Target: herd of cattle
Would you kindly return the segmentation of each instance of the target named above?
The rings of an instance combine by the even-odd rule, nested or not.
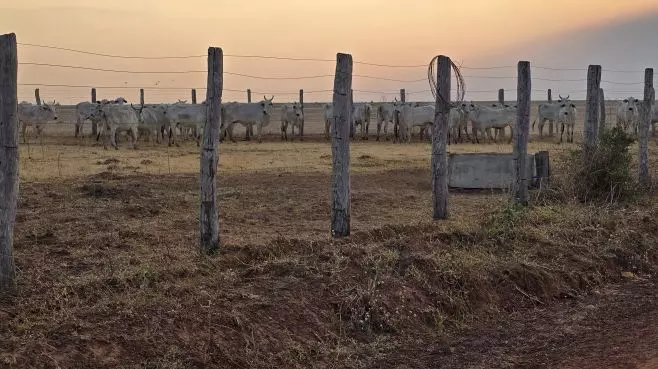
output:
[[[168,136],[168,145],[177,144],[177,138],[193,138],[198,145],[206,119],[206,104],[189,104],[182,102],[171,104],[141,105],[135,106],[120,97],[112,101],[105,100],[94,103],[83,102],[76,105],[75,137],[84,137],[83,127],[87,121],[98,127],[96,140],[103,139],[105,149],[110,144],[117,149],[116,135],[120,132],[128,133],[133,149],[140,137],[162,143]],[[358,103],[353,105],[350,135],[354,136],[359,126],[362,139],[368,139],[371,118],[375,116],[377,127],[376,137],[379,141],[383,129],[385,139],[389,140],[389,123],[393,129],[393,141],[410,142],[412,132],[416,127],[420,128],[420,138],[429,137],[435,117],[434,105],[396,101],[389,103],[374,104]],[[464,139],[474,142],[487,141],[494,142],[510,128],[509,141],[511,142],[516,121],[516,106],[496,104],[486,105],[464,102],[452,108],[449,115],[449,140],[454,144]],[[264,99],[254,103],[223,103],[221,110],[221,140],[227,139],[234,141],[233,131],[236,124],[240,124],[246,128],[247,136],[252,135],[255,126],[257,139],[261,142],[264,127],[270,125],[274,112],[273,97]],[[567,128],[567,142],[572,142],[576,117],[576,106],[568,97],[561,97],[558,101],[540,104],[532,128],[538,123],[540,138],[546,122],[561,126],[560,143]],[[35,105],[22,101],[18,106],[18,116],[24,143],[28,127],[33,127],[39,137],[43,140],[43,129],[47,122],[57,121],[56,103]],[[304,121],[303,107],[298,103],[283,105],[280,112],[281,140],[288,140],[288,126],[294,138],[296,127],[300,136]],[[616,110],[617,125],[630,132],[637,132],[639,100],[631,97],[620,102]],[[333,120],[333,109],[330,103],[324,106],[325,136],[328,140]],[[658,106],[653,106],[652,127],[658,122]],[[469,122],[471,126],[472,138],[468,133]]]

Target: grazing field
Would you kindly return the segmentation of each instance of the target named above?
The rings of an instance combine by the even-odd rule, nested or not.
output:
[[[20,194],[15,237],[18,283],[15,294],[0,301],[0,367],[269,368],[435,368],[438,359],[448,367],[468,367],[470,353],[451,352],[452,342],[463,332],[509,314],[579,297],[607,283],[655,273],[658,265],[658,202],[653,192],[625,206],[543,202],[539,193],[531,192],[532,207],[526,210],[507,205],[507,194],[499,191],[451,191],[449,221],[431,221],[430,144],[416,140],[410,145],[358,140],[351,144],[352,236],[338,241],[329,238],[331,146],[321,137],[322,122],[309,113],[305,142],[279,142],[274,122],[265,143],[243,142],[221,144],[218,184],[222,251],[216,258],[201,257],[198,252],[198,147],[189,141],[177,148],[141,143],[140,150],[105,150],[93,140],[75,141],[71,124],[51,129],[44,145],[21,145]],[[575,146],[534,139],[528,151],[550,150],[555,177],[569,164],[562,155]],[[461,144],[449,146],[451,152],[512,152],[508,144]],[[649,142],[652,176],[658,180],[658,147],[655,140]]]

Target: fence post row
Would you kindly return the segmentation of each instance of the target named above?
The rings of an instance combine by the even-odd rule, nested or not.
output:
[[[15,222],[18,194],[19,178],[18,174],[19,166],[17,109],[17,54],[16,37],[14,33],[0,36],[0,169],[0,219],[0,291],[8,290],[14,286],[15,270],[13,256],[13,231]]]
[[[333,125],[331,125],[332,155],[332,168],[331,233],[333,237],[344,237],[350,234],[351,209],[350,198],[350,168],[349,139],[352,123],[352,79],[353,63],[351,55],[338,53],[336,67],[333,94]]]
[[[192,104],[197,104],[197,100],[196,89],[192,89],[191,92],[191,96]]]
[[[299,93],[299,99],[300,107],[302,115],[302,119],[300,127],[299,126],[300,141],[303,140],[304,134],[304,125],[305,121],[304,110],[304,90],[300,88]]]
[[[217,197],[216,178],[218,159],[218,150],[221,101],[223,85],[223,53],[221,48],[209,47],[208,52],[208,71],[206,100],[207,104],[207,115],[204,127],[200,158],[200,251],[204,254],[211,254],[219,251],[219,212],[217,204]]]
[[[598,131],[599,109],[600,105],[599,94],[601,78],[601,65],[591,65],[588,67],[587,84],[587,90],[584,133],[584,147],[587,149],[592,149],[596,147],[597,135]]]
[[[500,105],[504,105],[505,103],[504,93],[504,89],[499,89],[498,92],[498,101]]]
[[[606,113],[605,96],[603,88],[600,88],[599,91],[599,113],[600,117],[598,131],[598,135],[600,136],[606,129]]]
[[[449,214],[448,209],[448,168],[446,146],[447,148],[448,121],[451,107],[450,104],[451,80],[451,61],[449,57],[441,55],[438,58],[437,78],[435,108],[435,115],[432,132],[432,154],[431,161],[433,201],[433,219],[437,220],[442,219],[447,219]]]
[[[514,166],[513,201],[526,207],[528,203],[528,175],[532,174],[528,172],[527,148],[529,133],[531,90],[531,75],[530,62],[521,60],[518,64],[517,99],[517,117],[516,128],[514,131],[514,144],[513,148],[514,160]]]
[[[639,128],[639,183],[644,186],[649,186],[648,149],[648,136],[652,118],[653,88],[653,68],[645,68],[644,89],[644,94],[640,117]]]

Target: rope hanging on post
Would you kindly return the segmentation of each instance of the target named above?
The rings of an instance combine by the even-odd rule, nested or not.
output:
[[[454,102],[450,103],[450,98],[446,98],[442,96],[438,97],[443,103],[449,103],[452,107],[459,106],[464,101],[465,93],[465,82],[459,66],[457,66],[451,59],[451,67],[455,76],[456,82],[456,98]],[[437,54],[430,62],[428,68],[428,79],[431,92],[434,98],[437,99],[437,77],[436,72],[439,57]]]

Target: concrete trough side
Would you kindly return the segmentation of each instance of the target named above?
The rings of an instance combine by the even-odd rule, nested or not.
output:
[[[510,153],[454,153],[449,155],[448,163],[449,177],[449,187],[455,188],[474,189],[510,189],[513,178],[513,171],[514,155]],[[536,178],[536,168],[534,155],[529,154],[527,158],[527,172],[528,184],[532,185],[533,179]]]

